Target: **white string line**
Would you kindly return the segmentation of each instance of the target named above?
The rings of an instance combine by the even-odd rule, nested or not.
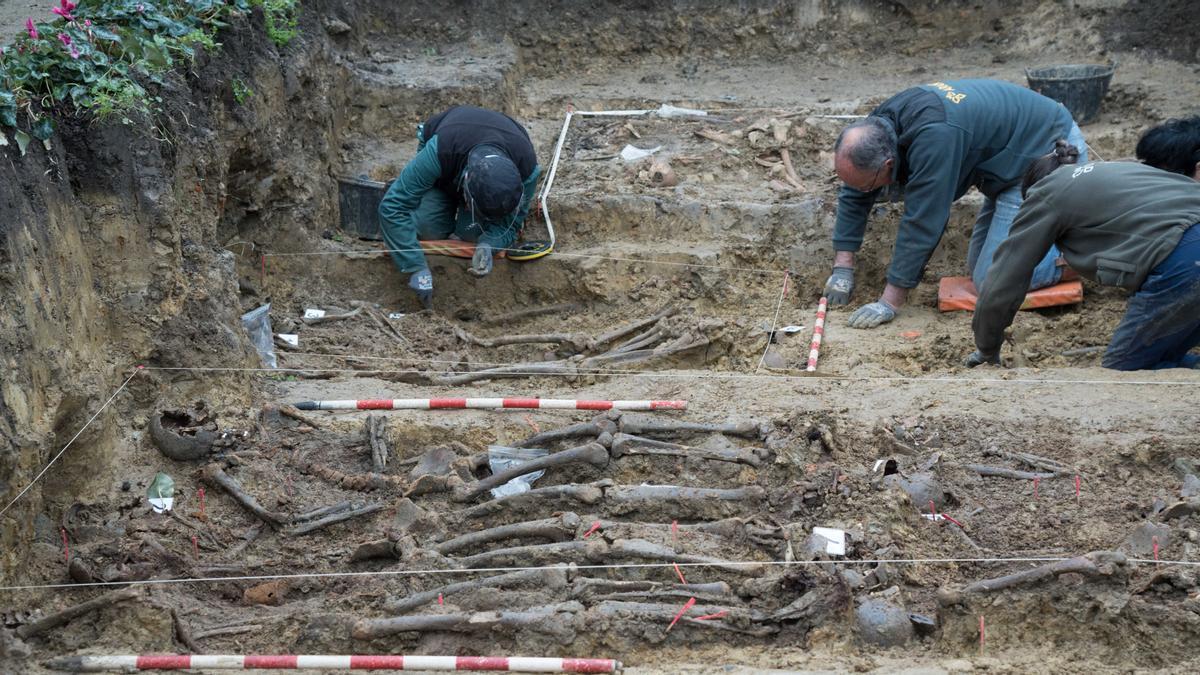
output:
[[[761,369],[766,357],[770,350],[771,344],[774,339],[777,324],[781,308],[788,289],[788,284],[790,275],[790,271],[785,271],[779,296],[769,330],[767,334],[766,346],[754,372],[756,375]]]
[[[471,569],[410,569],[346,572],[320,572],[265,575],[198,577],[125,581],[43,584],[0,586],[0,592],[7,591],[50,589],[75,589],[92,587],[168,585],[207,582],[326,578],[409,576],[426,575],[457,575],[562,569],[567,563],[549,565],[475,568]],[[1064,556],[1048,557],[976,558],[850,559],[827,560],[686,562],[624,563],[573,565],[573,569],[580,570],[672,568],[773,566],[777,567],[800,566],[874,564],[941,564],[1002,563],[1041,563],[1060,562],[1072,559]],[[1200,562],[1194,561],[1127,558],[1127,562],[1182,566],[1200,566]]]
[[[542,258],[547,259],[571,257],[648,264],[729,271],[773,275],[785,271],[781,269],[735,267],[707,264],[681,262],[650,258],[635,258],[564,252],[555,251],[551,254]],[[282,253],[263,253],[263,257],[294,257],[336,255],[374,255],[411,252],[429,252],[423,248],[350,250],[342,251],[313,251]],[[494,251],[517,252],[525,252],[520,249],[512,248],[495,248]]]
[[[656,372],[594,369],[577,369],[572,372],[510,371],[493,374],[496,379],[514,376],[541,376],[576,377],[582,375],[615,375],[646,378],[712,380],[735,379],[766,380],[789,380],[815,382],[879,382],[1050,385],[1075,385],[1200,386],[1200,380],[1094,380],[950,377],[819,375],[762,375],[747,373],[708,371],[703,373],[660,371]],[[195,367],[166,367],[146,366],[146,370],[159,371],[301,373],[321,372],[342,373],[417,374],[431,373],[453,375],[479,373],[483,371],[459,371],[446,373],[415,369],[395,369],[366,371],[359,369],[313,368],[273,368]],[[459,363],[448,361],[408,359],[392,357],[364,357],[349,355],[308,353],[314,356],[361,359],[407,360],[420,363]]]
[[[19,500],[50,468],[88,427],[125,388],[128,384],[143,368],[139,366],[109,398],[76,433],[24,489],[19,492],[0,512],[0,517]]]

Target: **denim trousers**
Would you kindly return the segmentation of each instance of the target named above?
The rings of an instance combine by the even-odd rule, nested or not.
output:
[[[981,289],[997,249],[1008,235],[1022,202],[1020,185],[1002,191],[995,199],[987,198],[977,217],[968,250],[967,268],[976,288]],[[1055,264],[1061,254],[1055,245],[1039,263],[1033,273],[1029,289],[1033,290],[1053,285],[1061,279],[1061,270]],[[1088,161],[1086,142],[1078,125],[1073,123],[1066,140],[1079,149],[1080,153],[1078,162],[1082,164]]]
[[[1162,369],[1179,367],[1196,368],[1200,359],[1200,355],[1187,353],[1200,343],[1200,223],[1190,227],[1171,254],[1153,269],[1137,292],[1130,298],[1125,315],[1115,331],[1102,360],[1103,367],[1118,370]]]

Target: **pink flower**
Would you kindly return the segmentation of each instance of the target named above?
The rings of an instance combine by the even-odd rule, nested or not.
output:
[[[143,3],[139,3],[136,8],[137,12],[141,13],[144,12],[145,7]]]
[[[35,28],[31,18],[27,18],[26,25],[26,29],[30,38],[30,39],[37,40],[39,36],[37,31]]]
[[[70,47],[72,43],[70,36],[64,33],[60,33],[56,36],[65,47]]]
[[[75,45],[71,45],[69,53],[73,59],[77,59],[80,57],[80,53],[78,49]]]
[[[71,2],[68,0],[60,0],[61,7],[67,11],[71,11],[77,7],[77,3]]]
[[[75,21],[69,10],[61,7],[53,7],[51,10],[52,13],[59,15],[63,17],[65,21],[70,22]]]
[[[87,27],[91,27],[92,23],[89,19],[85,19],[84,22],[84,26]]]

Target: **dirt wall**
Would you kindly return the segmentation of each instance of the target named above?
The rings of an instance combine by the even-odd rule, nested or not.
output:
[[[35,142],[23,157],[12,142],[0,151],[0,245],[0,347],[4,368],[0,396],[0,498],[6,505],[99,409],[139,363],[152,367],[256,366],[258,361],[239,326],[239,313],[265,299],[256,288],[240,294],[237,252],[250,262],[264,214],[281,227],[311,230],[332,219],[336,205],[325,183],[339,106],[323,93],[333,71],[316,11],[306,23],[304,36],[282,51],[265,38],[261,16],[250,16],[222,32],[223,51],[201,56],[187,73],[173,75],[159,93],[164,99],[162,114],[130,125],[65,118],[47,147]],[[145,411],[159,400],[240,400],[251,396],[247,377],[209,378],[201,390],[186,372],[148,371],[138,375],[34,488],[0,520],[0,572],[9,575],[32,540],[57,541],[57,518],[71,503],[116,490],[124,480],[117,460],[119,446],[138,437]],[[229,81],[243,78],[255,92],[243,105],[234,100]]]

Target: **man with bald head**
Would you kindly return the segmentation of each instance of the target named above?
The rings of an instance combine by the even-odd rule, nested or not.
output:
[[[1020,180],[1031,161],[1053,150],[1056,140],[1065,139],[1084,152],[1080,162],[1087,162],[1084,137],[1063,105],[1025,88],[1006,82],[990,80],[956,80],[912,87],[888,99],[863,120],[849,125],[840,135],[835,146],[835,171],[844,184],[840,191],[833,240],[835,263],[824,290],[831,305],[848,305],[854,286],[855,254],[862,246],[868,215],[879,196],[906,202],[881,298],[854,311],[847,322],[854,328],[872,328],[892,320],[923,272],[947,225],[951,204],[974,186],[987,198],[974,224],[966,268],[979,289],[998,246],[1006,237],[1021,203]],[[1056,264],[1060,252],[1052,248],[1039,264],[1031,280],[1031,290],[1060,282],[1063,269]]]

